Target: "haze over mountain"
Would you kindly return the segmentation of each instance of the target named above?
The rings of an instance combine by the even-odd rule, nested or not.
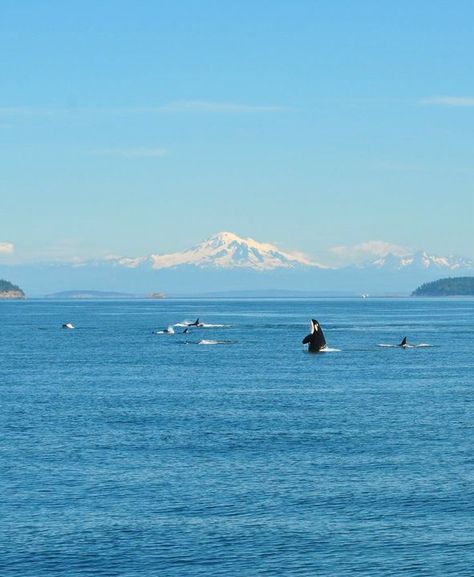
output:
[[[109,259],[120,265],[133,268],[146,264],[156,270],[186,266],[224,268],[222,269],[245,268],[261,271],[266,271],[281,268],[294,268],[300,266],[323,268],[329,268],[313,262],[301,253],[292,253],[283,251],[271,243],[262,243],[250,238],[242,238],[231,232],[220,232],[184,251],[167,254],[152,254],[147,257],[130,258],[122,257],[114,259]]]
[[[431,255],[424,251],[409,251],[396,248],[394,254],[387,243],[378,242],[366,243],[377,247],[379,254],[363,262],[357,262],[335,267],[315,262],[303,254],[285,251],[272,244],[242,237],[230,232],[221,232],[184,251],[167,254],[152,253],[146,256],[131,257],[113,256],[100,260],[65,263],[49,263],[0,267],[0,272],[24,286],[28,294],[37,296],[53,292],[83,289],[127,292],[135,294],[163,291],[173,294],[191,295],[243,291],[300,291],[315,293],[357,294],[361,292],[382,294],[400,292],[409,293],[418,285],[447,273],[463,274],[472,272],[474,263],[461,257]]]
[[[145,257],[108,257],[107,260],[128,268],[136,268],[140,266],[149,266],[156,270],[188,266],[203,268],[246,268],[261,271],[267,271],[280,268],[292,268],[305,267],[323,269],[334,269],[343,267],[315,262],[303,253],[283,251],[273,244],[262,242],[249,238],[244,238],[230,232],[220,232],[184,251],[166,254],[155,253]],[[430,255],[425,251],[416,251],[402,250],[397,246],[397,252],[392,252],[388,249],[376,257],[361,262],[351,262],[343,266],[353,265],[362,268],[395,269],[400,270],[406,268],[420,268],[424,269],[435,268],[454,270],[472,267],[472,261],[463,257]]]
[[[424,251],[418,251],[402,255],[395,255],[391,253],[376,259],[367,264],[367,266],[373,266],[382,269],[390,269],[400,270],[408,268],[449,270],[454,271],[461,269],[468,269],[473,267],[473,263],[471,260],[457,256],[441,256],[431,255]]]
[[[291,253],[282,251],[272,244],[258,242],[250,238],[241,238],[230,232],[222,232],[215,235],[186,251],[167,255],[152,255],[153,269],[167,268],[181,265],[212,266],[226,268],[251,268],[257,270],[271,270],[277,268],[292,268],[296,266],[313,266],[325,268],[312,262],[301,254]]]

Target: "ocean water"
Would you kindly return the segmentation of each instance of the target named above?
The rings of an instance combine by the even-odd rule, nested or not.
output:
[[[474,576],[474,355],[474,300],[339,300],[296,300],[32,301],[0,303],[0,573],[1,577],[110,576],[133,577],[378,576]],[[320,321],[332,352],[311,356],[301,345],[312,316]],[[212,326],[182,334],[178,325],[173,336],[153,332],[195,317]],[[399,342],[405,335],[411,343],[427,343],[432,347],[405,349],[376,346]],[[62,322],[73,322],[75,330],[61,330]]]

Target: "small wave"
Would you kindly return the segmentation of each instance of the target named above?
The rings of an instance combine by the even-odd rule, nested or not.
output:
[[[417,348],[431,348],[433,345],[425,343],[415,344],[408,344],[401,346],[402,345],[391,344],[379,343],[377,346],[385,348],[402,348],[406,349]]]
[[[155,334],[164,334],[171,335],[175,334],[175,332],[172,326],[167,327],[169,328],[162,330],[158,331],[157,330]]]
[[[227,345],[235,343],[233,342],[235,341],[225,340],[215,340],[203,339],[196,344],[201,345]]]
[[[310,351],[308,350],[307,352],[312,355],[315,354],[324,353],[328,353],[341,352],[341,349],[340,349],[329,347],[325,346],[327,347],[322,348],[318,351]]]

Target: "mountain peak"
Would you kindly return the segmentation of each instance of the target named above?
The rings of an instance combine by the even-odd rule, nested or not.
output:
[[[369,266],[373,266],[379,268],[390,268],[396,270],[401,270],[408,267],[422,269],[447,269],[451,270],[464,269],[468,269],[473,267],[472,261],[461,257],[453,256],[444,256],[432,255],[423,250],[401,256],[390,253],[371,262]]]
[[[163,255],[155,254],[151,255],[152,264],[153,268],[158,269],[187,265],[202,267],[229,268],[247,268],[257,270],[269,270],[279,268],[293,268],[297,266],[309,266],[325,268],[312,262],[304,255],[282,251],[274,245],[269,243],[262,243],[250,238],[243,238],[231,232],[224,231],[213,235],[202,242],[185,251]]]
[[[214,239],[225,242],[230,242],[236,240],[238,241],[243,240],[239,237],[235,234],[231,232],[226,231],[222,231],[211,236],[209,239]]]

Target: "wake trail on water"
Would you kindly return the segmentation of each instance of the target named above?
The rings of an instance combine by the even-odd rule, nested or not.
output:
[[[219,340],[203,339],[199,341],[194,343],[192,343],[188,342],[187,344],[208,345],[229,345],[234,344],[238,341],[224,340]]]

